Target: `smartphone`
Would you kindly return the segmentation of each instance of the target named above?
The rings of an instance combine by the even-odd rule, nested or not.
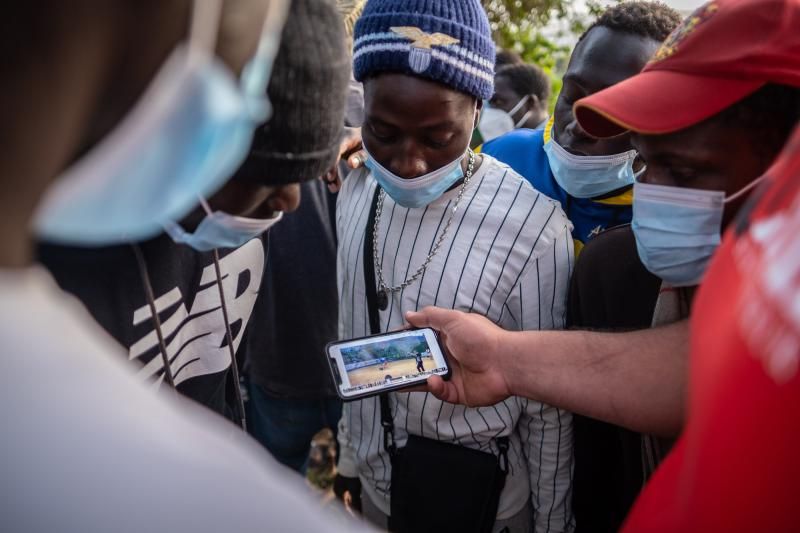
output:
[[[440,345],[437,333],[431,328],[406,330],[329,343],[326,348],[329,365],[339,397],[346,401],[359,399],[424,383],[428,376],[436,374],[447,380],[450,376],[450,370]]]

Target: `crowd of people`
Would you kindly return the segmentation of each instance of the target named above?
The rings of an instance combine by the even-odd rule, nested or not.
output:
[[[2,531],[357,531],[428,532],[792,531],[800,442],[800,352],[800,0],[711,0],[686,18],[658,1],[626,0],[606,8],[583,33],[572,51],[552,113],[550,76],[495,44],[487,15],[479,0],[163,0],[159,2],[81,0],[17,3],[2,31],[3,205],[0,216],[0,335],[6,350],[2,359],[3,489],[0,522]],[[432,374],[425,385],[342,403],[327,359],[326,344],[411,327],[436,329],[452,372],[448,380]],[[309,467],[330,473],[335,501],[324,506],[303,480]],[[411,352],[418,372],[427,372],[422,352]]]

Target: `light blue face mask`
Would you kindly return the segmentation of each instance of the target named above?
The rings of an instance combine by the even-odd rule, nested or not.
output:
[[[371,172],[378,183],[395,202],[404,207],[411,208],[419,208],[428,205],[437,199],[464,176],[461,164],[467,149],[454,161],[432,172],[416,178],[406,179],[396,175],[378,163],[364,147],[367,154],[365,165]]]
[[[58,178],[48,190],[37,212],[36,231],[42,240],[67,244],[97,246],[144,239],[159,234],[167,221],[180,219],[196,206],[198,197],[208,197],[218,190],[236,170],[248,153],[254,129],[270,115],[266,90],[288,5],[285,0],[271,0],[256,56],[246,65],[240,83],[214,53],[221,8],[220,0],[195,0],[189,41],[174,50],[140,100],[114,131]]]
[[[260,236],[282,219],[283,213],[279,212],[275,217],[268,219],[257,219],[234,216],[220,211],[212,212],[207,203],[204,201],[200,202],[207,214],[194,232],[188,232],[175,222],[168,222],[163,227],[175,243],[185,244],[198,251],[204,252],[219,248],[238,248],[252,239]]]
[[[762,180],[758,179],[726,199],[724,191],[717,191],[665,186],[637,182],[634,186],[634,193],[632,226],[640,259],[648,270],[673,287],[693,286],[700,283],[709,263],[721,240],[721,225],[725,205],[748,192]]]
[[[548,159],[550,168],[557,183],[571,196],[575,198],[591,198],[604,195],[613,191],[633,184],[635,180],[633,163],[638,153],[634,150],[619,154],[604,156],[581,156],[570,153],[556,142],[554,135],[551,132],[551,140],[543,146]]]

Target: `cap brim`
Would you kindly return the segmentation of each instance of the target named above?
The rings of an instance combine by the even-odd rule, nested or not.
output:
[[[765,85],[763,81],[703,76],[663,70],[651,70],[643,72],[576,102],[574,106],[574,113],[579,124],[590,135],[601,138],[615,136],[629,130],[645,134],[665,134],[689,127],[716,114]]]

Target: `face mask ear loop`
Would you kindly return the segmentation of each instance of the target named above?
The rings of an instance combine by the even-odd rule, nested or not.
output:
[[[282,0],[270,0],[253,62],[259,62],[270,65],[277,54],[281,40],[281,36],[289,10],[289,2]],[[246,87],[249,94],[266,94],[269,82],[270,74],[269,69],[253,69],[247,80],[248,87]]]
[[[724,199],[723,203],[727,204],[747,194],[764,180],[766,176],[761,176],[747,185],[739,191]]]
[[[175,390],[175,385],[166,345],[162,331],[160,319],[156,308],[154,294],[144,258],[140,248],[137,244],[131,244],[137,263],[138,268],[141,276],[147,302],[151,313],[151,317],[157,337],[164,370],[165,379],[174,392]]]
[[[513,115],[514,115],[526,104],[530,97],[530,95],[524,95],[520,100],[508,113],[512,118],[513,120]]]
[[[206,200],[206,199],[201,196],[198,195],[199,202],[201,206],[206,213],[208,215],[212,215],[212,211],[210,206]]]
[[[523,117],[515,124],[515,128],[518,128],[528,120],[532,113],[531,109],[523,115]]]
[[[223,316],[225,326],[226,342],[228,345],[231,362],[231,369],[237,403],[237,409],[242,429],[246,432],[247,430],[246,418],[243,399],[240,387],[240,379],[235,351],[233,345],[233,339],[229,321],[225,296],[222,282],[221,269],[219,263],[219,258],[218,249],[213,249],[213,257]]]
[[[214,56],[215,52],[217,37],[219,32],[222,6],[222,0],[194,0],[192,10],[188,43],[190,60],[200,57]]]

